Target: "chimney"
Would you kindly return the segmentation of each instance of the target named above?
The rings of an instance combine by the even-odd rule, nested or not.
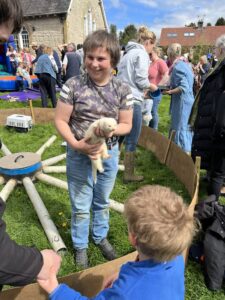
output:
[[[197,24],[198,26],[199,31],[200,30],[203,29],[203,20],[199,20]]]

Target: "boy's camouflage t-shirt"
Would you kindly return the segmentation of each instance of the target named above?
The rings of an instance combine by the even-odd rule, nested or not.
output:
[[[71,78],[64,84],[60,93],[60,101],[74,106],[69,122],[69,125],[76,139],[79,140],[83,138],[85,133],[89,127],[91,123],[103,117],[110,117],[116,119],[118,123],[120,109],[121,110],[130,110],[133,106],[133,97],[129,86],[113,76],[107,85],[101,87],[94,84],[87,74],[80,76]]]

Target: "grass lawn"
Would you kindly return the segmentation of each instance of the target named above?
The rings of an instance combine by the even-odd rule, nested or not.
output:
[[[18,185],[10,196],[7,201],[7,208],[3,218],[7,224],[7,230],[11,237],[21,244],[28,245],[34,245],[40,249],[46,248],[50,246],[30,201],[22,185]],[[170,187],[184,198],[186,202],[190,202],[190,197],[184,187],[171,172],[163,165],[158,162],[154,155],[143,149],[139,148],[138,153],[137,170],[146,177],[143,183],[132,183],[125,185],[122,181],[122,172],[118,173],[115,187],[111,195],[112,199],[123,202],[128,198],[130,194],[140,186],[146,184],[159,184]],[[65,191],[37,181],[35,185],[63,239],[69,251],[64,255],[61,269],[59,275],[61,276],[80,270],[73,264],[73,252],[70,234],[70,205],[68,193]],[[35,152],[52,134],[56,134],[58,137],[51,147],[43,153],[42,160],[65,152],[65,148],[61,146],[62,139],[57,133],[53,125],[35,125],[31,131],[27,133],[19,133],[11,129],[0,127],[0,135],[4,142],[13,153],[23,151],[30,151]],[[190,300],[225,299],[224,291],[217,293],[213,293],[207,290],[205,286],[200,266],[193,262],[189,261],[186,270],[186,299]],[[110,224],[109,239],[116,249],[119,256],[124,255],[134,250],[129,244],[127,236],[127,230],[125,222],[122,216],[118,213],[110,210]],[[167,135],[169,126],[169,97],[165,95],[159,107],[160,121],[159,129],[163,134]],[[88,251],[90,266],[95,266],[106,261],[91,240]],[[10,103],[0,100],[0,105],[1,109],[17,107],[25,107],[24,103]],[[61,174],[53,176],[66,180],[66,176]],[[33,101],[33,106],[41,106],[39,101]],[[205,188],[201,185],[201,197],[205,192]],[[60,165],[66,164],[61,162]]]

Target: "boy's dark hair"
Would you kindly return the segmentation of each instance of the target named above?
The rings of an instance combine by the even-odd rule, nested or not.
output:
[[[23,13],[21,4],[19,0],[0,0],[0,25],[4,23],[12,24],[13,28],[12,34],[13,33],[19,32],[22,26],[23,20]]]
[[[87,52],[95,49],[101,47],[105,47],[109,54],[110,54],[112,67],[115,68],[117,65],[120,59],[120,48],[119,43],[117,39],[114,34],[108,33],[107,31],[103,30],[98,30],[87,36],[85,40],[83,45],[84,57],[85,58]]]

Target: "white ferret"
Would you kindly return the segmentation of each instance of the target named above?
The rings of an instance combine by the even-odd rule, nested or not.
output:
[[[106,133],[110,133],[116,129],[117,124],[116,120],[112,118],[105,117],[100,119],[93,122],[89,127],[85,134],[85,139],[91,144],[95,144],[101,142],[103,145],[102,151],[97,157],[95,160],[91,159],[92,167],[92,172],[94,183],[98,182],[97,181],[97,171],[101,172],[100,173],[104,172],[103,163],[102,164],[102,159],[106,159],[110,157],[110,155],[108,154],[106,142],[104,137],[97,136],[95,133],[95,129],[99,127],[99,129]]]

